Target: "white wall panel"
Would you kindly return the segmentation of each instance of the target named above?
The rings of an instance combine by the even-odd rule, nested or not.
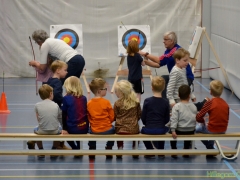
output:
[[[226,71],[231,85],[236,95],[240,98],[239,84],[240,76],[240,59],[239,61],[240,53],[240,31],[239,33],[240,25],[240,19],[239,21],[240,13],[240,0],[211,0],[211,39],[218,55],[219,55],[221,61],[223,66]],[[216,70],[211,70],[209,73],[210,77],[214,79],[218,79],[222,81],[227,88],[227,84],[225,78],[222,73],[220,69]],[[210,51],[210,60],[209,67],[219,66],[218,65],[212,51]]]

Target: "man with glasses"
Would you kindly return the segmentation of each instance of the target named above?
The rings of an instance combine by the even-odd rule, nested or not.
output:
[[[145,58],[145,64],[151,67],[159,68],[163,66],[167,65],[167,66],[169,73],[170,73],[175,64],[175,60],[174,60],[173,56],[172,56],[177,49],[181,48],[177,43],[177,38],[176,33],[171,31],[172,32],[166,32],[163,37],[163,42],[166,49],[165,53],[159,57],[148,53],[148,52],[139,51],[140,55],[144,56]],[[194,75],[193,74],[190,66],[189,63],[186,69],[188,84],[190,86],[191,86],[194,79]],[[168,87],[167,86],[169,79],[169,75],[165,75],[161,76],[165,79],[166,86],[164,87]],[[165,88],[163,92],[162,93],[162,97],[166,98],[166,88]],[[150,61],[147,60],[149,59]]]

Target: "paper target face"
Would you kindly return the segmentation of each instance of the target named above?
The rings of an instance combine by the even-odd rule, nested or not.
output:
[[[74,49],[78,51],[82,56],[83,54],[83,46],[82,29],[82,25],[80,24],[66,24],[64,25],[51,25],[50,28],[50,36],[51,38],[55,38],[60,39],[64,41],[70,46]]]
[[[64,41],[70,46],[74,49],[76,49],[76,46],[77,48],[79,42],[79,38],[76,32],[70,29],[63,29],[61,30],[56,34],[54,38],[60,39]]]
[[[142,50],[146,45],[147,41],[146,36],[141,30],[135,29],[131,29],[127,31],[126,31],[122,37],[122,43],[125,48],[126,49],[127,49],[128,43],[128,42],[132,40],[136,40],[137,41],[139,45],[139,49]]]
[[[127,55],[126,52],[127,47],[130,40],[135,40],[137,41],[139,45],[139,49],[147,52],[151,53],[150,44],[150,26],[148,25],[128,25],[126,26],[118,26],[118,56],[125,56]]]

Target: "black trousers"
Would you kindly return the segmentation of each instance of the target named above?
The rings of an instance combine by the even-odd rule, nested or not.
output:
[[[191,135],[195,133],[195,129],[194,131],[176,131],[178,130],[175,131],[177,135]],[[190,149],[191,147],[191,141],[184,141],[184,149]],[[170,141],[171,147],[173,149],[177,149],[177,141]]]

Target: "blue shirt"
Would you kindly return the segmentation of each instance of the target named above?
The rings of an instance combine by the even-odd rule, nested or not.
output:
[[[170,112],[170,108],[168,100],[164,98],[157,97],[151,96],[153,97],[146,98],[143,105],[141,119],[146,128],[154,129],[158,128],[162,128],[169,122],[170,116],[169,117]]]
[[[87,115],[87,98],[84,96],[77,97],[72,95],[67,95],[63,97],[63,104],[62,108],[63,120],[62,118],[63,124],[63,129],[68,131],[68,133],[73,134],[83,134],[88,132],[89,124],[88,118]]]
[[[170,73],[172,69],[175,65],[175,61],[172,55],[173,55],[176,50],[180,48],[182,48],[177,44],[176,43],[172,49],[166,49],[166,50],[164,54],[165,55],[160,56],[160,67],[166,65],[167,65],[167,66],[169,73]],[[188,66],[186,68],[186,72],[187,78],[194,80],[194,76],[191,69],[190,65],[188,63]]]
[[[52,77],[44,84],[47,84],[53,88],[53,101],[58,104],[58,105],[61,109],[63,97],[62,92],[63,94],[62,84],[61,80],[57,78],[52,78]]]

